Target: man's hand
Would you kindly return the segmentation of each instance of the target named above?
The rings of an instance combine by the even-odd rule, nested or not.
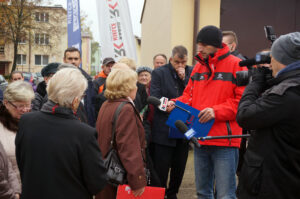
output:
[[[185,68],[181,67],[180,67],[176,69],[176,71],[180,79],[184,80],[185,78]]]
[[[172,111],[175,107],[175,102],[173,101],[168,101],[167,108],[166,110],[168,113]]]
[[[199,118],[199,122],[201,123],[205,123],[215,118],[215,114],[213,109],[211,108],[206,108],[201,111],[200,112],[198,116]]]
[[[133,195],[136,197],[141,196],[143,193],[145,189],[145,187],[143,187],[141,188],[136,190],[132,190]]]

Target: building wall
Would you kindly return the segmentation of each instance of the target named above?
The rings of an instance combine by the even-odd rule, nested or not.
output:
[[[273,26],[276,35],[279,36],[291,32],[300,31],[300,0],[263,0],[265,1],[257,0],[246,1],[226,0],[222,0],[221,7],[222,11],[221,20],[221,28],[224,30],[232,30],[237,34],[239,46],[238,47],[240,53],[249,58],[254,57],[256,53],[264,49],[271,47],[271,42],[265,37],[264,26],[269,25]]]
[[[141,46],[139,41],[140,39],[136,37],[135,38],[136,51],[137,57],[137,64],[136,62],[137,66],[137,67],[141,66]]]
[[[141,59],[140,61],[141,65],[146,66],[153,67],[153,62],[152,60],[154,55],[159,53],[163,53],[168,56],[170,55],[171,41],[172,41],[171,36],[171,25],[172,21],[171,17],[172,15],[171,11],[172,7],[172,0],[148,0],[145,5],[142,22],[141,50]]]
[[[221,0],[199,0],[200,2],[199,21],[199,30],[205,26],[208,25],[216,25],[214,26],[220,27],[220,12],[221,14],[220,8],[221,4]]]
[[[194,16],[194,0],[184,0],[186,1],[178,0],[172,0],[171,19],[172,19],[171,24],[171,44],[169,47],[169,53],[170,51],[171,53],[172,48],[178,45],[182,45],[186,47],[188,51],[188,65],[192,65],[193,51],[193,38]]]
[[[170,57],[172,48],[177,45],[182,45],[186,47],[188,51],[188,64],[192,66],[194,42],[193,42],[194,34],[193,36],[194,26],[194,6],[195,0],[166,0],[162,1],[158,0],[147,0],[145,5],[142,18],[141,56],[141,64],[153,67],[152,59],[155,54],[159,53],[163,53]],[[221,0],[200,0],[199,17],[199,30],[206,25],[214,25],[219,27],[220,23],[220,8]]]
[[[82,37],[82,69],[86,71],[89,75],[91,71],[91,37],[89,35],[85,35],[83,36]]]

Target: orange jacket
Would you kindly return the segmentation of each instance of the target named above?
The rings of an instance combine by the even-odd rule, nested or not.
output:
[[[98,75],[95,76],[94,85],[95,88],[99,94],[102,93],[103,89],[104,89],[105,81],[107,77],[107,76],[102,70],[99,74],[98,72]],[[101,80],[97,78],[101,78],[103,80]]]
[[[236,121],[236,115],[239,101],[243,93],[245,87],[243,86],[238,87],[236,84],[236,72],[238,71],[245,70],[245,68],[240,67],[239,64],[240,59],[230,54],[229,49],[224,43],[223,48],[218,50],[213,57],[210,56],[207,64],[202,58],[200,53],[195,57],[198,62],[193,69],[190,80],[181,97],[176,99],[182,102],[186,103],[195,108],[201,110],[208,107],[213,108],[215,115],[215,121],[208,135],[211,136],[238,135],[242,134],[242,130],[238,125]],[[201,145],[227,146],[236,147],[240,147],[240,139],[234,138],[236,139],[217,139],[213,140],[199,141]]]

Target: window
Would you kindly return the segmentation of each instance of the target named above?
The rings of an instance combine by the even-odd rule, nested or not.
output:
[[[47,65],[49,62],[49,56],[47,55],[35,55],[35,65]]]
[[[0,45],[0,54],[4,54],[5,53],[5,49],[4,45]]]
[[[35,14],[35,20],[39,22],[49,22],[49,14],[47,13],[40,12],[42,13],[38,12],[36,13]]]
[[[21,37],[18,43],[21,44],[26,44],[26,38],[25,37]]]
[[[44,45],[48,45],[49,43],[49,35],[47,34],[37,34],[36,32],[35,37],[35,44]]]
[[[17,65],[25,65],[26,63],[26,55],[22,54],[17,54]]]

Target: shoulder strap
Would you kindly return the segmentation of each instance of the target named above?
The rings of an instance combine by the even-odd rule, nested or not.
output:
[[[120,103],[115,112],[113,117],[112,124],[112,136],[111,145],[109,150],[109,152],[111,148],[113,148],[115,140],[115,132],[117,119],[120,112],[123,107],[123,106],[127,103],[129,102],[125,101],[121,103]]]

